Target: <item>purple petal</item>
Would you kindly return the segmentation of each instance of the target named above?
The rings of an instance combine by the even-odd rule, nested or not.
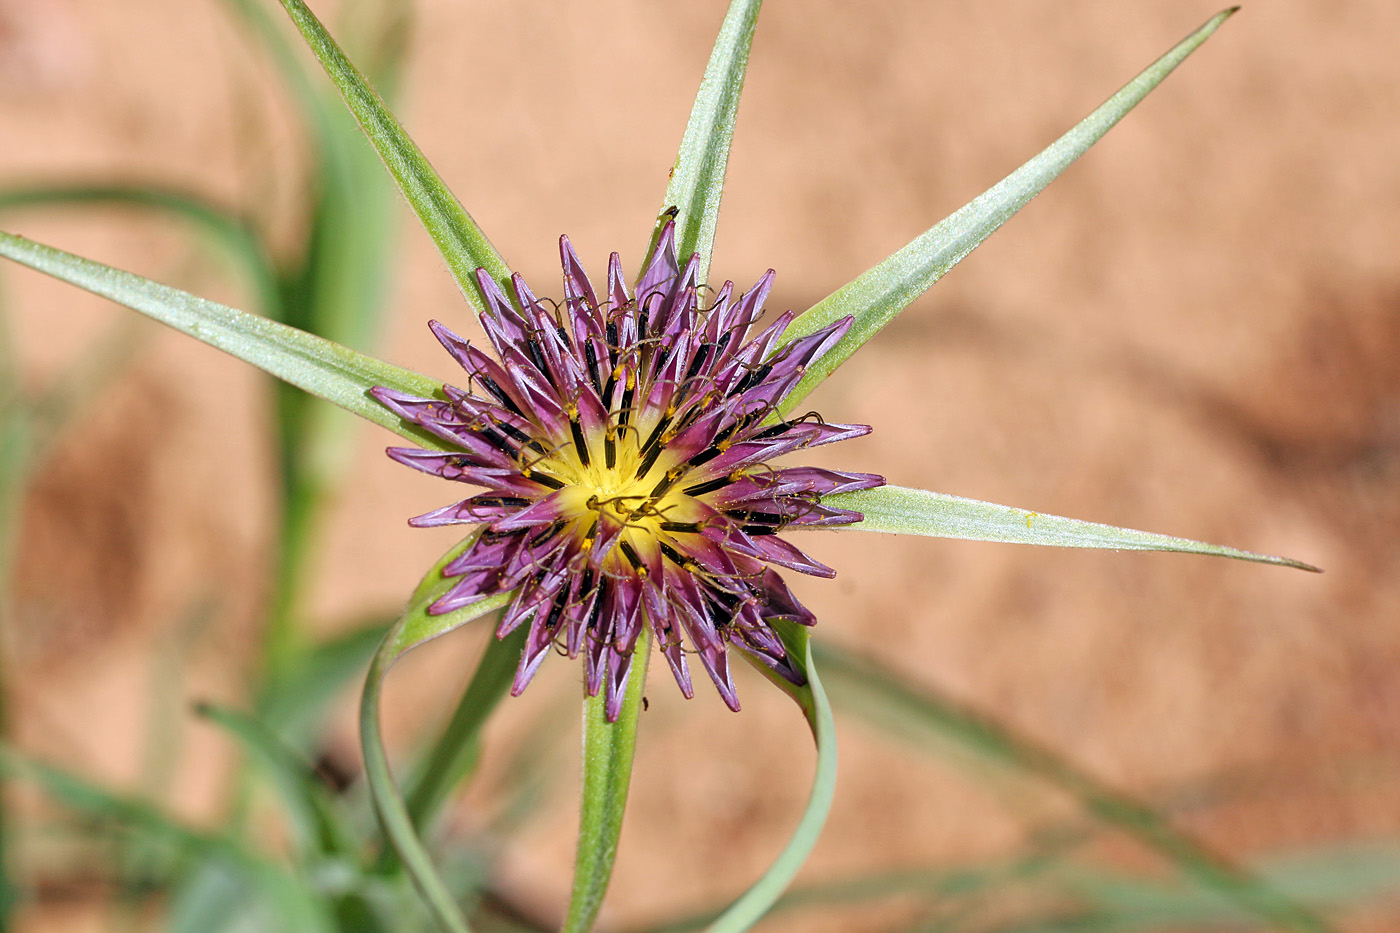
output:
[[[566,514],[564,506],[565,497],[564,490],[559,490],[525,507],[518,507],[507,515],[502,516],[493,524],[493,530],[499,532],[550,525],[562,518]]]
[[[409,524],[414,527],[435,527],[444,525],[492,522],[518,513],[525,507],[526,501],[520,497],[501,496],[495,493],[488,493],[474,496],[457,503],[437,509],[409,519]]]
[[[803,573],[824,578],[832,578],[836,575],[834,570],[810,557],[789,542],[775,535],[751,536],[743,545],[731,538],[731,547],[738,551],[774,564]]]
[[[663,227],[646,268],[638,280],[636,287],[637,304],[644,305],[654,295],[664,296],[670,292],[679,274],[675,251],[674,237],[675,225],[673,220],[667,222]]]

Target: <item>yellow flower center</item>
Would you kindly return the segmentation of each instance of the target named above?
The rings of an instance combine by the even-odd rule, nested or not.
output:
[[[561,441],[547,454],[527,466],[529,472],[540,471],[565,484],[556,494],[564,519],[588,548],[595,537],[609,528],[624,527],[603,565],[605,570],[622,570],[625,562],[635,571],[646,572],[642,561],[650,561],[659,550],[676,554],[673,532],[696,532],[706,512],[697,499],[685,493],[675,456],[664,449],[644,454],[638,430],[630,426],[596,431]]]

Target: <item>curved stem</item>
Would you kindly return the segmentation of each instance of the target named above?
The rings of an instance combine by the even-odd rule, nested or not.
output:
[[[813,662],[806,630],[793,625],[780,629],[791,655],[803,657],[807,684],[799,689],[776,678],[760,665],[754,665],[793,697],[802,709],[813,735],[817,753],[817,761],[808,803],[800,821],[783,850],[762,877],[714,921],[707,929],[707,933],[737,933],[747,930],[762,918],[780,898],[814,848],[833,803],[837,768],[837,745],[831,708]]]
[[[429,608],[454,582],[442,576],[442,568],[475,540],[474,534],[447,552],[423,578],[404,614],[386,634],[374,656],[364,686],[360,710],[360,732],[368,789],[384,832],[425,901],[434,919],[449,933],[467,933],[468,927],[463,913],[433,865],[432,860],[417,833],[409,809],[395,783],[383,742],[379,711],[383,681],[393,663],[410,649],[505,606],[514,595],[508,592],[494,595],[463,609],[443,615],[431,615]]]

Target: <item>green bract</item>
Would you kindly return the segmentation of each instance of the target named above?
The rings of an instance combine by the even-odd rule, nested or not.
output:
[[[423,446],[446,450],[442,442],[401,420],[368,394],[375,386],[428,398],[444,398],[442,384],[290,325],[223,306],[10,234],[0,234],[0,254],[148,315]],[[849,315],[855,323],[829,356],[810,368],[782,404],[789,409],[1085,152],[1235,12],[1216,15],[1136,77],[1065,135],[995,186],[796,318],[786,338],[812,334]],[[511,594],[498,594],[462,610],[434,616],[427,609],[446,587],[441,569],[471,542],[468,538],[431,569],[373,658],[363,695],[361,734],[371,793],[386,833],[440,925],[451,931],[467,930],[467,922],[418,839],[418,829],[442,800],[482,722],[509,682],[510,651],[519,651],[520,639],[493,643],[449,731],[406,801],[395,786],[380,736],[378,706],[383,679],[393,662],[413,647],[504,606]],[[480,313],[490,313],[477,270],[499,285],[507,282],[511,271],[368,83],[301,0],[280,0],[440,252],[464,296]],[[860,530],[1075,547],[1180,551],[1311,568],[1302,563],[1183,539],[1052,516],[922,490],[887,487],[828,496],[828,503],[864,512]],[[699,281],[706,281],[735,117],[760,1],[735,0],[729,8],[700,86],[660,212],[674,218],[679,255],[699,254]],[[584,788],[575,881],[565,928],[576,932],[593,928],[611,872],[630,776],[643,676],[632,677],[619,720],[606,722],[599,698],[585,702]],[[798,703],[817,744],[816,776],[808,809],[785,851],[761,879],[709,928],[728,931],[747,929],[775,903],[815,843],[834,793],[835,746],[831,715],[804,628],[784,626],[780,636],[807,678],[804,686],[770,677]],[[1203,881],[1253,911],[1288,927],[1312,929],[1311,919],[1227,872],[1202,871]],[[210,714],[255,749],[272,748],[242,719],[216,711]],[[289,786],[305,834],[316,832],[318,801]],[[268,767],[281,768],[276,751],[267,751]],[[242,249],[239,230],[227,235]]]

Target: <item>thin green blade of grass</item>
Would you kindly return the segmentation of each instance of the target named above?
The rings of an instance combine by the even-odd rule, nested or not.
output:
[[[675,211],[677,255],[684,261],[692,254],[699,254],[697,281],[703,283],[707,280],[732,137],[754,31],[762,0],[735,0],[729,6],[699,88],[668,183],[660,220],[653,232],[650,256],[665,221]]]
[[[32,783],[64,807],[95,819],[104,820],[168,844],[183,852],[190,865],[204,859],[217,859],[235,867],[247,877],[258,900],[267,905],[270,914],[294,929],[311,933],[332,933],[333,926],[320,897],[280,865],[249,851],[234,837],[187,827],[152,804],[114,794],[68,772],[31,759],[0,743],[0,774]]]
[[[780,407],[788,411],[888,323],[1029,202],[1131,110],[1194,51],[1238,8],[1222,11],[1156,61],[1062,137],[991,188],[875,266],[798,316],[785,333],[785,340],[809,335],[849,315],[855,318],[853,326],[828,354],[812,365]]]
[[[1215,891],[1201,886],[1169,883],[1086,865],[1062,866],[1056,873],[1060,882],[1085,905],[1075,922],[1086,928],[1108,930],[1170,930],[1246,925],[1255,918],[1237,903]],[[1251,869],[1280,893],[1314,909],[1341,910],[1362,907],[1381,899],[1394,900],[1400,893],[1400,842],[1303,850],[1270,856],[1255,863]]]
[[[481,730],[489,716],[509,689],[525,643],[528,627],[522,626],[503,639],[489,637],[485,650],[453,714],[412,779],[404,795],[414,825],[422,832],[438,813],[453,788],[467,777],[475,760]]]
[[[919,868],[899,869],[835,878],[793,887],[774,903],[768,914],[850,906],[899,898],[914,898],[936,900],[945,905],[951,900],[987,892],[1005,892],[1009,886],[1040,874],[1056,862],[1055,854],[1036,854],[983,865],[967,865],[944,868]],[[704,928],[719,916],[719,911],[701,911],[692,915],[637,929],[631,933],[690,933]]]
[[[266,316],[279,320],[281,314],[277,271],[260,238],[245,219],[236,213],[200,196],[174,188],[148,184],[37,182],[33,184],[13,186],[0,190],[0,211],[27,208],[118,206],[150,210],[187,221],[206,233],[244,272],[257,297],[259,307]]]
[[[302,863],[309,863],[325,856],[337,855],[352,859],[359,856],[360,842],[352,825],[341,820],[328,790],[316,777],[314,768],[264,724],[243,712],[214,704],[202,703],[195,708],[197,713],[222,729],[240,745],[259,766],[281,798]]]
[[[1158,811],[1114,790],[1048,750],[1020,736],[994,720],[925,688],[914,688],[886,668],[829,646],[815,646],[814,652],[841,707],[920,749],[938,751],[943,743],[951,743],[998,767],[1044,782],[1068,794],[1089,813],[1133,837],[1169,861],[1185,876],[1226,898],[1259,919],[1284,929],[1312,933],[1328,929],[1323,920],[1176,828]]]
[[[307,223],[299,254],[283,265],[280,280],[283,322],[353,348],[367,351],[375,345],[384,311],[395,226],[392,186],[375,152],[336,92],[312,81],[291,41],[288,23],[272,19],[263,5],[246,0],[225,0],[273,64],[297,104],[313,145]],[[318,542],[325,506],[335,495],[343,479],[351,437],[351,421],[282,383],[275,390],[282,487],[282,509],[268,621],[264,629],[264,681],[276,682],[307,648],[302,630],[307,563]],[[392,86],[399,67],[403,45],[398,34],[404,15],[385,19],[367,38],[376,49],[376,78]]]
[[[232,355],[298,387],[426,447],[442,450],[444,446],[425,432],[407,425],[367,394],[371,387],[382,386],[425,397],[437,395],[442,386],[428,377],[367,356],[323,338],[195,296],[189,293],[1,231],[0,255],[136,310]]]
[[[1317,567],[1289,558],[1266,555],[1188,539],[1046,514],[942,493],[892,485],[824,497],[823,504],[862,512],[864,520],[849,527],[855,530],[993,542],[1062,547],[1160,551],[1197,554],[1284,566],[1319,573]]]
[[[435,244],[467,300],[481,313],[489,307],[475,278],[476,269],[483,268],[498,284],[507,282],[510,269],[363,76],[356,70],[319,21],[302,0],[281,0],[282,5],[323,67]]]
[[[511,838],[543,813],[541,805],[555,794],[566,767],[564,760],[573,746],[570,724],[574,696],[557,695],[551,703],[536,713],[521,733],[523,737],[493,781],[492,797],[499,802],[488,823],[488,833],[498,838]]]
[[[386,621],[375,621],[352,628],[345,632],[309,646],[299,654],[293,665],[286,669],[276,681],[265,684],[255,706],[258,718],[286,741],[300,746],[318,731],[317,726],[331,700],[350,685],[351,679],[364,670],[391,623]]]

